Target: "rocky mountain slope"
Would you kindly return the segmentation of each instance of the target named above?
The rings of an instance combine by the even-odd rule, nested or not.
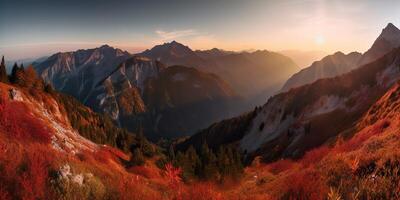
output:
[[[379,58],[389,52],[393,49],[400,46],[400,30],[391,23],[389,23],[382,31],[371,47],[368,51],[361,55],[358,53],[352,53],[345,55],[339,52],[328,56],[319,61],[315,62],[310,66],[293,75],[290,79],[288,79],[281,90],[283,92],[299,86],[311,83],[321,78],[325,78],[332,77],[346,73],[362,65],[366,64],[375,60]]]
[[[129,53],[123,51],[119,49],[115,49],[107,45],[104,45],[98,48],[85,50],[79,50],[75,52],[58,53],[51,56],[46,60],[35,66],[36,70],[46,82],[50,83],[59,91],[67,93],[75,97],[85,104],[87,101],[94,87],[101,81],[105,74],[109,74],[116,68],[119,63],[125,60],[129,57]]]
[[[322,60],[314,62],[312,65],[298,72],[289,78],[286,82],[283,87],[280,91],[285,92],[293,88],[303,85],[311,83],[319,79],[333,77],[350,71],[356,68],[358,62],[362,55],[358,52],[354,52],[347,54],[340,52],[335,53],[335,54],[324,57]]]
[[[400,78],[400,49],[395,49],[381,58],[371,63],[365,65],[344,75],[332,78],[321,79],[311,84],[299,87],[288,92],[279,94],[269,99],[267,103],[261,108],[253,111],[255,116],[250,123],[242,121],[249,126],[239,128],[245,131],[242,137],[235,141],[238,146],[251,157],[257,155],[261,155],[266,160],[272,160],[282,157],[296,157],[302,155],[305,151],[318,146],[324,143],[340,134],[352,134],[355,124],[361,117],[375,102],[379,98]],[[229,127],[229,121],[223,121],[221,125],[214,125],[207,129],[199,133],[204,136],[192,136],[202,138],[207,142],[217,134],[228,135],[236,133],[236,129],[228,129],[223,133],[213,130],[217,127],[223,127],[227,122]],[[189,138],[188,143],[194,143]]]
[[[368,63],[377,59],[384,55],[391,50],[400,46],[400,30],[395,26],[391,23],[389,23],[382,31],[378,38],[375,41],[369,50],[363,54],[363,56],[360,60],[358,64],[361,65]]]
[[[149,80],[144,91],[143,98],[148,110],[145,117],[148,131],[154,133],[149,135],[162,133],[173,137],[190,135],[214,122],[238,113],[237,105],[239,105],[241,100],[235,93],[228,84],[215,75],[202,72],[194,68],[190,68],[182,66],[170,66],[161,72],[158,78],[153,78]],[[129,125],[129,120],[125,122]]]

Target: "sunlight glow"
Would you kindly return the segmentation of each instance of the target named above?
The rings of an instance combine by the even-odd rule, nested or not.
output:
[[[325,44],[325,40],[326,41],[324,36],[320,35],[317,35],[314,40],[315,44],[320,45],[321,45]]]

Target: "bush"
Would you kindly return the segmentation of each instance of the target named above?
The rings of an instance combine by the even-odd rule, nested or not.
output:
[[[283,172],[291,168],[293,165],[294,164],[292,160],[285,159],[274,162],[268,165],[267,166],[267,167],[271,173],[276,174]]]
[[[6,132],[10,136],[15,138],[19,140],[32,140],[45,143],[50,143],[51,139],[49,132],[45,127],[46,127],[42,122],[32,116],[24,104],[20,102],[10,102],[5,99],[1,100],[0,113],[1,113],[0,118],[0,128]]]

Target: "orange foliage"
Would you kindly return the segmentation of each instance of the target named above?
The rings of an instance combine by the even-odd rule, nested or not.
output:
[[[142,166],[134,166],[130,168],[129,167],[128,172],[142,176],[149,179],[157,177],[156,176],[157,172],[154,172],[154,170],[152,170],[148,167]]]
[[[330,149],[329,147],[325,146],[321,146],[321,147],[313,149],[307,152],[306,153],[301,159],[300,162],[304,167],[309,167],[309,166],[318,162],[321,160],[329,153]]]
[[[40,142],[49,143],[50,139],[49,131],[44,128],[45,127],[43,123],[37,119],[30,115],[29,111],[23,103],[17,102],[9,102],[4,98],[0,98],[0,128],[6,132],[10,136],[14,137],[19,140],[32,140]]]
[[[179,185],[182,181],[181,176],[182,170],[180,168],[176,168],[170,163],[169,163],[165,165],[165,175],[169,182],[172,187],[175,187]]]
[[[22,149],[20,144],[10,143],[5,148],[0,157],[0,164],[1,168],[0,173],[0,186],[4,186],[0,191],[1,195],[7,195],[11,197],[11,199],[44,199],[48,193],[47,183],[48,177],[48,172],[50,165],[50,161],[55,157],[50,150],[48,152],[48,146],[36,143],[37,144],[24,144],[23,149]]]
[[[383,132],[386,128],[390,126],[389,122],[384,120],[384,121],[377,122],[377,123],[370,128],[366,129],[363,130],[350,139],[350,140],[343,142],[340,143],[335,146],[335,151],[340,152],[348,152],[353,151],[357,149],[366,141],[371,137],[375,135],[377,135]]]
[[[4,187],[0,185],[0,199],[3,200],[11,200],[11,198],[9,194],[5,189]]]
[[[202,182],[191,185],[182,195],[182,199],[199,200],[221,200],[223,199],[222,194],[216,191],[216,186],[211,183],[200,183]]]
[[[285,171],[289,169],[293,166],[294,162],[291,160],[287,159],[284,159],[277,161],[267,165],[267,167],[271,173],[277,174],[281,172]]]
[[[301,172],[293,173],[284,180],[283,193],[284,191],[284,199],[297,200],[320,200],[325,199],[325,194],[327,194],[328,189],[325,185],[321,179],[320,175],[314,172],[310,171]]]

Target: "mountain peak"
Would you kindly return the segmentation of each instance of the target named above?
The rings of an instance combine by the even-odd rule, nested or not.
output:
[[[101,49],[112,48],[114,48],[108,45],[109,44],[105,44],[99,47]]]
[[[391,23],[389,23],[382,31],[382,32],[379,38],[383,38],[392,43],[394,42],[398,42],[400,39],[400,31],[396,26]]]
[[[169,42],[167,42],[162,45],[164,46],[180,46],[187,47],[181,43],[178,42],[174,40],[168,43]]]
[[[399,30],[393,23],[388,23],[388,25],[383,29],[385,30],[386,29],[390,29],[388,30],[392,29]]]

